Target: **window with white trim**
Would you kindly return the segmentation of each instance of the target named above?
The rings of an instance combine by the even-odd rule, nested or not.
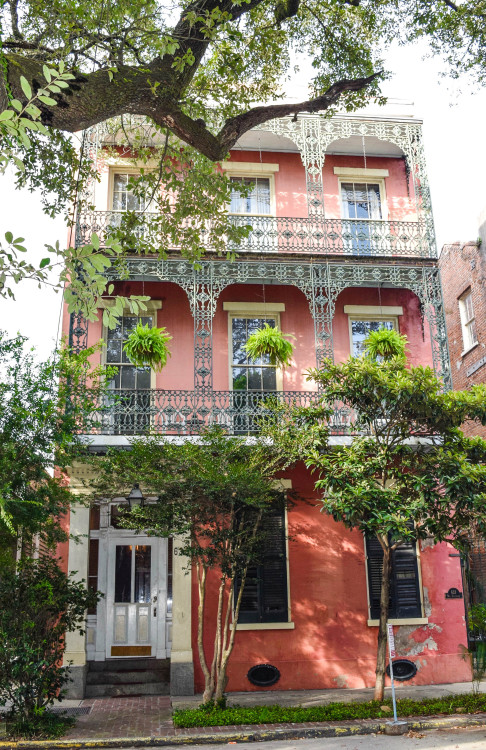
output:
[[[417,545],[415,541],[405,541],[391,552],[390,594],[389,619],[410,619],[422,617],[422,604],[420,580],[417,555]],[[372,621],[380,618],[380,605],[383,558],[383,550],[381,544],[376,536],[365,537],[365,544],[367,560],[369,604],[369,616]]]
[[[237,314],[231,314],[230,318],[231,332],[231,390],[236,391],[278,391],[277,367],[270,364],[268,355],[255,361],[250,360],[244,347],[250,335],[263,328],[266,323],[272,327],[276,326],[278,322],[278,316],[265,316]]]
[[[478,343],[472,295],[472,291],[470,290],[459,299],[459,304],[461,320],[462,331],[464,350],[468,350],[473,346]]]
[[[346,219],[371,220],[378,220],[382,219],[381,192],[379,183],[355,182],[341,182],[342,217]]]
[[[117,370],[109,385],[109,389],[115,396],[112,407],[115,432],[123,434],[134,433],[142,431],[150,426],[151,386],[151,367],[137,367],[132,364],[123,350],[123,346],[139,321],[144,325],[154,326],[152,316],[141,317],[130,315],[125,315],[118,319],[116,328],[106,330],[106,365],[115,366]]]
[[[259,564],[248,567],[238,620],[238,624],[249,623],[289,622],[288,586],[287,567],[286,512],[284,502],[264,519],[265,544]],[[235,603],[238,596],[240,585],[240,579],[238,575],[235,581]]]
[[[135,173],[130,173],[114,172],[113,177],[112,210],[117,211],[144,211],[145,203],[143,196],[135,193],[133,187],[131,180],[140,176]]]
[[[232,189],[229,210],[229,214],[258,215],[263,215],[267,216],[271,215],[271,190],[269,177],[259,177],[231,176]],[[246,196],[238,188],[243,185],[246,187],[252,186],[249,192]]]
[[[382,317],[374,319],[358,317],[355,318],[350,316],[349,318],[350,332],[351,356],[358,357],[362,355],[364,351],[364,343],[369,334],[373,331],[377,331],[381,328],[385,328],[389,330],[398,329],[398,322],[396,317]]]

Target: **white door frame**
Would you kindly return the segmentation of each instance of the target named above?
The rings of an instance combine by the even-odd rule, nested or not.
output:
[[[116,529],[109,527],[100,534],[98,588],[106,594],[98,604],[97,617],[95,660],[102,661],[112,658],[132,658],[110,653],[112,645],[125,645],[121,643],[116,644],[114,637],[115,620],[114,615],[115,606],[114,597],[114,575],[115,549],[117,545],[148,545],[152,546],[151,585],[151,602],[139,605],[132,603],[126,605],[120,604],[119,607],[127,606],[126,615],[127,634],[136,639],[136,607],[148,607],[151,650],[151,656],[160,659],[167,658],[166,636],[167,570],[167,559],[168,545],[166,539],[139,534],[135,534],[129,530]],[[127,643],[126,645],[150,645],[147,643]]]

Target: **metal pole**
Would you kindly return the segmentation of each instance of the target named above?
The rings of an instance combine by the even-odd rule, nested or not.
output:
[[[393,662],[392,660],[395,655],[395,648],[393,630],[393,626],[391,623],[387,623],[388,644],[389,652],[389,664],[391,684],[392,696],[393,709],[394,717],[394,722],[397,723],[397,714],[396,699],[394,682],[393,671]]]

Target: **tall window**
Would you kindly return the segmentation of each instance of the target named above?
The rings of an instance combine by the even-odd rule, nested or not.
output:
[[[246,177],[231,177],[232,188],[229,212],[233,214],[264,215],[269,215],[271,212],[270,189],[270,179],[261,177],[248,178]],[[248,186],[252,186],[248,195],[242,195],[241,190],[238,188],[243,185]]]
[[[344,249],[359,254],[368,254],[372,252],[373,246],[373,232],[370,228],[369,220],[382,220],[380,184],[359,182],[341,182],[341,196],[343,227],[343,241]]]
[[[259,564],[248,568],[241,604],[238,623],[257,623],[288,622],[287,560],[286,555],[285,510],[283,505],[265,520],[265,547]],[[237,578],[235,586],[235,601],[238,595],[240,580]]]
[[[250,361],[244,347],[250,335],[263,327],[266,322],[273,328],[276,324],[276,317],[263,317],[242,316],[231,318],[232,357],[231,366],[231,385],[233,391],[249,391],[256,390],[273,391],[277,390],[277,367],[270,364],[268,356],[262,358],[254,362]]]
[[[463,341],[464,349],[467,350],[478,343],[477,337],[476,324],[473,305],[472,294],[471,290],[460,298],[459,303],[462,328]]]
[[[422,617],[421,597],[416,548],[416,543],[411,541],[402,544],[392,552],[392,565],[390,581],[390,601],[389,618],[415,618]],[[370,608],[370,619],[379,619],[382,574],[383,552],[381,545],[376,536],[366,537],[366,548],[368,571],[368,584]]]
[[[129,184],[130,180],[138,175],[126,173],[115,173],[113,176],[113,190],[112,209],[115,211],[140,211],[144,209],[144,200],[142,196],[135,194]]]
[[[370,332],[378,330],[383,327],[389,330],[396,329],[397,327],[396,319],[377,319],[373,320],[369,319],[350,319],[351,354],[354,358],[362,355],[364,351],[364,343]]]
[[[378,220],[382,218],[382,213],[380,192],[380,188],[379,184],[350,182],[348,183],[341,183],[342,215],[345,219]]]
[[[119,432],[123,434],[142,431],[150,426],[151,384],[151,369],[147,367],[140,368],[132,365],[122,348],[130,334],[136,326],[139,318],[133,316],[124,316],[119,319],[115,328],[107,331],[106,344],[106,363],[111,366],[117,366],[117,371],[110,384],[110,389],[116,397],[113,401],[114,425],[115,432]],[[143,317],[139,319],[143,325],[152,325],[152,317]]]

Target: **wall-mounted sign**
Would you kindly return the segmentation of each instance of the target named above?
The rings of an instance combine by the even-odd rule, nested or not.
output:
[[[462,599],[463,597],[463,593],[456,588],[452,586],[445,594],[445,598],[448,599]]]

